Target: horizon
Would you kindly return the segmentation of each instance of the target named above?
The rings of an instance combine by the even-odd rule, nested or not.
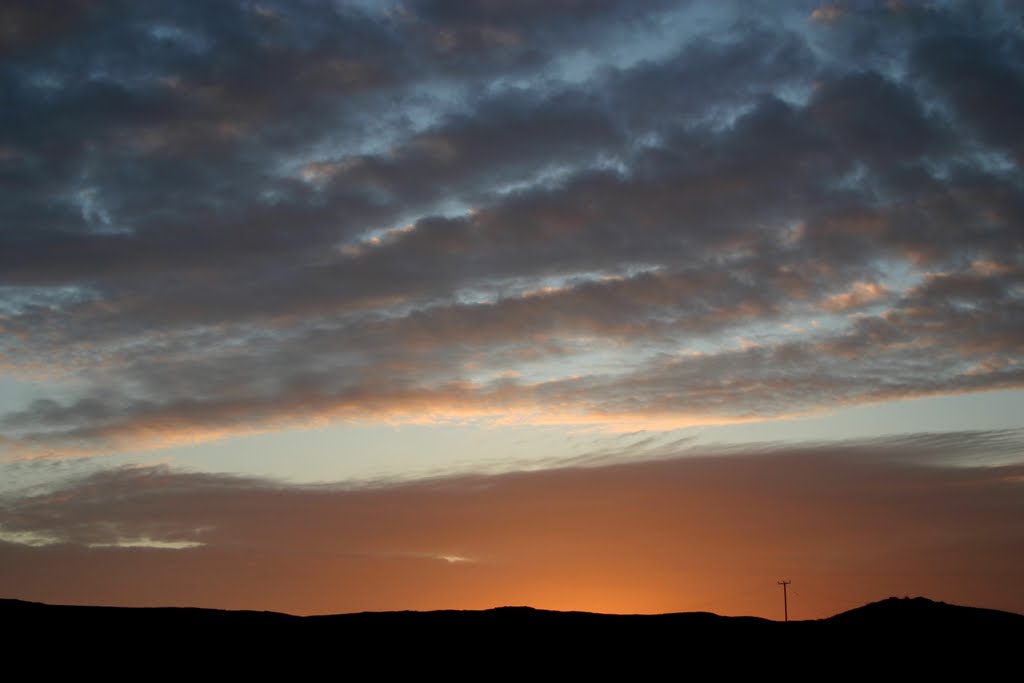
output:
[[[713,611],[646,613],[622,613],[588,612],[576,610],[548,610],[525,605],[499,605],[480,609],[458,610],[445,609],[431,610],[398,610],[382,612],[352,612],[302,615],[268,610],[228,610],[190,605],[160,605],[126,606],[99,604],[55,604],[0,597],[0,602],[21,602],[49,607],[85,607],[150,610],[186,610],[248,612],[257,612],[263,614],[275,614],[300,618],[313,617],[348,616],[366,614],[394,614],[409,613],[428,614],[434,612],[491,612],[507,610],[527,610],[533,612],[549,612],[561,614],[582,614],[598,616],[664,616],[706,614],[726,618],[748,619],[753,618],[785,624],[785,620],[747,615],[720,615]],[[824,619],[869,607],[895,602],[926,602],[931,604],[957,608],[976,609],[1005,612],[1019,616],[1023,614],[973,606],[948,603],[923,596],[888,596],[829,616]],[[819,618],[801,621],[821,621]]]
[[[939,601],[1024,613],[1024,127],[1024,14],[1010,2],[783,2],[507,0],[228,0],[216,3],[9,1],[0,14],[0,302],[0,586],[29,601],[135,605],[156,602],[295,613],[482,608],[495,604],[612,613],[707,611],[769,618],[782,610],[777,580],[791,580],[790,618],[822,618],[881,595],[928,595]]]

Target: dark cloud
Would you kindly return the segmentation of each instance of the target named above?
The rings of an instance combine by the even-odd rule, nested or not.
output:
[[[994,34],[978,35],[951,33],[928,38],[916,46],[910,64],[965,124],[968,130],[994,149],[1009,155],[1019,164],[1024,157],[1024,138],[1015,122],[1024,116],[1024,41],[1019,33],[1003,31]]]
[[[821,5],[813,13],[753,4],[740,16],[712,3],[625,3],[608,1],[335,6],[331,3],[69,3],[59,22],[34,5],[12,4],[0,51],[0,364],[18,374],[45,366],[75,382],[72,389],[4,408],[6,447],[94,448],[138,438],[156,443],[258,429],[312,417],[524,411],[589,420],[624,414],[734,419],[764,417],[867,401],[1020,386],[1024,194],[1018,174],[1022,44],[1019,21],[998,7]]]
[[[870,71],[846,75],[821,85],[814,95],[809,107],[809,116],[837,141],[839,153],[868,164],[877,172],[884,174],[888,172],[887,166],[895,164],[918,164],[923,157],[942,154],[942,144],[948,144],[936,123],[930,120],[910,86],[901,87],[885,78],[877,72]]]

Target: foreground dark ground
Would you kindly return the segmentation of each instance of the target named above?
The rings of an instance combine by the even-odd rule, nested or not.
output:
[[[0,600],[0,611],[8,653],[38,659],[40,653],[52,653],[51,665],[95,664],[98,658],[111,663],[165,667],[218,664],[235,670],[274,667],[346,666],[346,662],[386,669],[457,670],[473,662],[487,662],[489,667],[520,669],[538,665],[582,672],[625,666],[648,672],[682,664],[714,667],[718,672],[799,666],[825,661],[855,668],[885,666],[918,671],[956,666],[978,671],[1018,670],[1024,635],[1024,615],[941,603],[921,598],[890,598],[824,619],[784,623],[751,617],[722,617],[707,612],[654,615],[610,615],[576,612],[552,612],[523,607],[505,607],[481,611],[392,612],[300,617],[280,613],[182,608],[132,608],[57,606],[14,600]]]

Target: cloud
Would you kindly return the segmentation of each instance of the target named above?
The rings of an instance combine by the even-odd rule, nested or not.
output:
[[[822,303],[825,309],[832,311],[844,311],[862,307],[888,295],[888,289],[876,283],[866,282],[855,282],[849,291],[831,296]]]
[[[814,9],[809,16],[809,20],[813,22],[818,22],[826,24],[830,24],[841,20],[843,16],[847,14],[847,10],[842,6],[837,4],[823,4]]]
[[[445,419],[465,414],[590,421],[617,418],[674,424],[759,419],[895,398],[1020,387],[1023,192],[1017,177],[1021,23],[999,7],[915,6],[859,11],[855,5],[821,5],[809,20],[792,9],[732,11],[699,3],[606,3],[413,3],[391,11],[310,3],[192,5],[71,3],[61,22],[47,23],[45,11],[17,3],[0,82],[10,101],[0,113],[0,363],[23,380],[46,368],[62,386],[3,407],[6,452],[59,454],[200,440],[314,419]]]
[[[0,519],[6,534],[0,549],[3,584],[23,598],[53,602],[197,605],[313,613],[395,609],[480,608],[513,603],[560,609],[601,609],[626,612],[698,610],[777,617],[775,579],[791,576],[802,597],[791,608],[801,619],[824,616],[885,595],[923,592],[935,599],[1021,611],[1024,603],[1017,577],[1024,564],[1020,465],[989,465],[992,455],[1020,454],[1021,435],[1012,431],[914,435],[860,442],[749,446],[717,451],[683,450],[677,445],[626,446],[630,459],[606,452],[588,466],[359,486],[295,486],[259,479],[184,472],[163,467],[106,470],[51,486],[46,492],[4,498]],[[37,548],[18,540],[17,534],[59,541]],[[140,538],[180,548],[174,551],[125,541]],[[964,573],[983,579],[964,583]]]

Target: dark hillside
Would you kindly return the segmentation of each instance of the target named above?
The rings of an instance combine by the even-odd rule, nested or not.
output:
[[[778,655],[797,656],[802,662],[841,661],[857,669],[881,663],[913,672],[960,663],[982,671],[1018,663],[1019,644],[1024,641],[1024,615],[938,603],[922,598],[890,598],[821,620],[781,622],[749,617],[724,617],[705,612],[655,615],[612,615],[578,612],[553,612],[518,606],[478,611],[388,612],[298,617],[280,613],[183,608],[129,608],[62,606],[0,599],[0,618],[8,628],[8,652],[43,654],[52,650],[75,660],[117,650],[126,662],[161,652],[174,669],[198,661],[251,668],[292,666],[316,667],[340,657],[344,661],[369,659],[389,668],[434,670],[469,661],[505,662],[504,666],[520,669],[542,663],[567,671],[598,671],[607,666],[654,673],[682,661],[734,671],[751,671],[767,665]]]

